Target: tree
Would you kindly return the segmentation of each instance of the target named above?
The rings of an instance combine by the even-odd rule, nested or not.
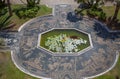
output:
[[[113,17],[109,17],[107,23],[108,26],[112,27],[116,27],[116,24],[117,26],[119,19],[118,21],[117,17],[120,7],[120,0],[116,0],[116,5]]]
[[[9,12],[9,16],[12,16],[12,11],[11,7],[10,0],[7,0],[7,4]]]
[[[116,0],[116,6],[114,14],[112,20],[113,22],[116,18],[117,20],[117,16],[120,8],[120,0]]]
[[[87,8],[90,8],[94,6],[98,7],[104,3],[104,1],[102,0],[76,0],[78,4],[79,3],[84,3],[82,4],[87,5]]]

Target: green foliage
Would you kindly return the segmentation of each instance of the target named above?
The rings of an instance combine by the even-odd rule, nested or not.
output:
[[[0,16],[5,15],[3,14],[7,13],[7,8],[2,8],[4,9],[0,9]]]
[[[36,7],[30,8],[22,8],[16,11],[16,15],[20,18],[31,18],[35,17],[38,12],[39,8],[37,5]]]
[[[76,0],[78,4],[79,3],[84,3],[82,4],[87,5],[88,8],[90,8],[94,6],[98,7],[97,8],[105,3],[102,3],[105,1],[101,0]]]
[[[40,0],[27,0],[27,7],[31,7],[29,8],[37,6],[38,3],[39,5]]]
[[[0,16],[0,30],[2,30],[6,28],[7,28],[10,23],[10,17],[7,15],[2,15],[4,16]]]
[[[36,16],[38,12],[39,8],[38,3],[39,5],[40,0],[26,0],[27,4],[27,7],[18,9],[16,12],[16,15],[20,18],[25,18],[23,19],[28,18],[32,18]]]
[[[87,15],[94,18],[96,17],[100,20],[104,20],[102,21],[106,20],[106,15],[103,11],[102,9],[96,8],[92,8],[87,10]]]
[[[83,9],[77,8],[76,10],[75,8],[75,13],[78,15],[82,15],[83,16],[85,14],[81,13],[85,10]]]
[[[86,9],[87,10],[87,14],[91,17],[97,17],[101,20],[105,20],[106,19],[106,15],[105,14],[100,7],[102,7],[100,6],[104,4],[103,1],[104,0],[77,0],[78,3],[84,3],[80,6],[82,6],[81,9],[81,11],[79,8],[74,11],[78,14],[76,15],[80,14],[78,15],[83,15],[83,13]]]
[[[104,75],[96,78],[94,79],[115,79],[114,76],[108,75]]]
[[[106,20],[106,14],[104,12],[100,12],[99,16],[98,14],[98,19],[104,21]]]
[[[7,11],[6,7],[5,9],[6,5],[5,0],[0,0],[0,16],[5,14]]]
[[[3,7],[7,7],[6,6],[5,0],[0,0],[0,9],[5,8]]]

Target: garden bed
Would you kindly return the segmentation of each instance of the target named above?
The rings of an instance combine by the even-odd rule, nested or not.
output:
[[[73,52],[75,53],[80,51],[90,46],[89,36],[86,34],[82,32],[78,31],[74,29],[55,29],[53,30],[52,30],[42,34],[40,34],[40,46],[41,46],[55,53],[61,52],[62,53],[73,53]]]

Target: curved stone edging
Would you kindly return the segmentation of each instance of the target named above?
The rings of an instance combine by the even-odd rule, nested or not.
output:
[[[23,29],[25,25],[36,19],[48,16],[52,16],[54,15],[51,14],[47,15],[36,17],[32,19],[29,20],[19,27],[21,28],[18,29],[18,33],[19,32]]]
[[[119,52],[117,50],[116,54],[116,58],[115,61],[111,67],[103,72],[99,74],[92,76],[88,77],[84,77],[87,79],[91,79],[102,75],[108,72],[114,68],[117,63],[117,62],[119,58]]]
[[[18,65],[14,59],[13,51],[11,51],[11,58],[14,64],[20,71],[24,72],[24,73],[37,78],[46,79],[52,79],[50,78],[49,78],[38,76],[34,74],[33,74],[26,70],[22,67]]]
[[[20,67],[15,61],[13,55],[13,51],[11,51],[11,58],[14,64],[18,69],[27,74],[34,77],[44,79],[50,79],[52,78],[48,78],[42,77],[32,74],[24,69],[25,68]],[[108,72],[114,68],[118,60],[119,56],[119,52],[116,52],[116,57],[115,61],[111,67],[107,70],[99,74],[89,77],[85,77],[82,79],[89,79],[97,77],[102,75]]]

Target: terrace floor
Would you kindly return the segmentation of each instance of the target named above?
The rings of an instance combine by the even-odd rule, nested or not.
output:
[[[15,65],[22,71],[29,75],[44,79],[82,79],[93,78],[97,76],[101,75],[112,69],[115,65],[117,61],[120,49],[120,37],[118,33],[109,33],[104,27],[105,25],[96,20],[90,18],[80,17],[76,17],[74,14],[72,9],[70,5],[57,5],[54,9],[53,14],[51,15],[36,18],[31,20],[26,23],[19,29],[17,33],[8,35],[10,37],[6,37],[11,40],[7,42],[7,45],[11,47],[12,53],[11,52],[12,59]],[[72,55],[53,55],[49,53],[50,52],[38,47],[37,48],[38,39],[38,35],[43,32],[51,29],[54,28],[75,28],[81,30],[90,34],[91,35],[91,39],[93,46],[94,47],[88,50],[89,51],[84,51],[82,54],[78,55],[70,54]]]

